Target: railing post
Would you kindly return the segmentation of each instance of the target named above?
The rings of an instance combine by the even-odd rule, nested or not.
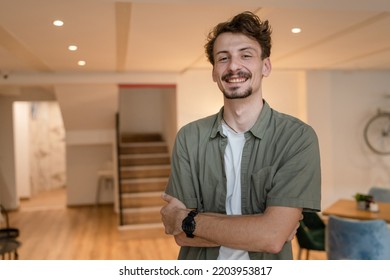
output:
[[[121,138],[120,134],[119,117],[119,113],[116,113],[116,130],[117,150],[117,167],[118,189],[118,197],[119,217],[119,224],[121,227],[124,223],[123,220],[123,216],[122,197],[121,171],[120,156],[120,152]]]

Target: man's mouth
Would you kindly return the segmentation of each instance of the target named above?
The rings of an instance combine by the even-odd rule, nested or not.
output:
[[[227,82],[228,83],[234,84],[243,83],[247,81],[251,76],[250,74],[244,73],[238,73],[234,75],[230,73],[229,73],[222,77],[223,81]]]
[[[232,78],[224,80],[229,83],[242,83],[246,81],[248,79],[246,78]]]

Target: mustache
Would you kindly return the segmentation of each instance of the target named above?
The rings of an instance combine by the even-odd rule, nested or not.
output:
[[[248,79],[252,77],[253,76],[249,73],[241,71],[238,71],[240,72],[234,73],[230,72],[222,76],[222,80],[226,81],[228,80],[234,76],[239,78],[243,78]]]

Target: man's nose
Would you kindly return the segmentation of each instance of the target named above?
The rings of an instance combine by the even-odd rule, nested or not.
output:
[[[233,72],[238,70],[241,69],[242,66],[241,61],[239,58],[233,57],[230,60],[229,66],[229,70]]]

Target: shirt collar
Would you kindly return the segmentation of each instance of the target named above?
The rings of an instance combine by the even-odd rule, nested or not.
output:
[[[269,105],[264,99],[263,102],[263,106],[259,116],[257,120],[253,126],[249,131],[256,137],[262,139],[264,136],[272,114],[272,110]]]
[[[222,123],[223,114],[224,110],[224,107],[222,107],[216,116],[217,116],[216,120],[213,126],[210,137],[213,138],[215,138],[216,137],[218,133],[223,137],[226,137],[223,132]]]
[[[269,105],[264,99],[263,102],[263,107],[259,116],[257,120],[251,129],[247,132],[246,133],[250,132],[251,133],[256,137],[261,139],[263,138],[270,119],[271,118],[272,110]],[[216,137],[218,133],[223,137],[226,137],[223,132],[222,125],[222,120],[224,109],[224,107],[222,107],[216,116],[216,120],[211,131],[211,136],[210,134],[211,139]]]

